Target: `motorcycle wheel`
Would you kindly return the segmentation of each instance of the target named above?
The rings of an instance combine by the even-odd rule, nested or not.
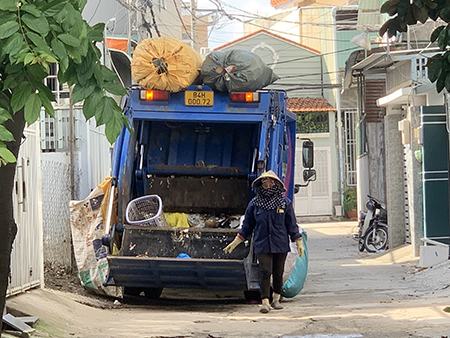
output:
[[[364,246],[366,250],[370,253],[374,253],[382,251],[386,249],[388,242],[388,228],[381,226],[375,227],[370,228],[364,237]],[[373,232],[375,232],[375,237],[373,240]]]

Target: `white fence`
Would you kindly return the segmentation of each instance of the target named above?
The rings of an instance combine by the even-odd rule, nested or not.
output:
[[[71,268],[71,240],[69,218],[69,202],[72,196],[76,199],[81,199],[87,196],[92,189],[110,174],[111,162],[111,148],[104,134],[104,128],[96,128],[95,121],[86,122],[80,106],[73,109],[73,128],[75,143],[70,148],[69,135],[70,122],[68,109],[57,109],[53,118],[41,114],[41,141],[43,177],[44,250],[45,264],[55,265]],[[71,191],[71,176],[70,171],[71,165],[73,165],[74,179],[74,191]],[[71,161],[70,151],[73,151],[73,163]]]
[[[17,161],[17,165],[15,181],[15,187],[13,193],[14,217],[18,227],[18,232],[13,247],[11,259],[11,277],[7,292],[8,296],[19,293],[31,288],[39,286],[43,283],[43,258],[41,188],[41,171],[39,141],[39,125],[35,124],[25,129],[24,134],[25,139],[23,140]]]

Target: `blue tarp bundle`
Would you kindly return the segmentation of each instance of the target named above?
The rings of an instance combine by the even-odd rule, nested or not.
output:
[[[303,256],[299,256],[297,257],[293,268],[288,278],[284,283],[282,290],[282,296],[286,298],[292,298],[299,294],[303,288],[307,277],[308,267],[308,257],[307,236],[306,232],[303,232],[304,254]]]

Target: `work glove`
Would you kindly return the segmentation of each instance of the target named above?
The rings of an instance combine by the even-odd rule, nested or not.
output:
[[[224,252],[228,254],[230,254],[234,251],[236,247],[244,241],[240,236],[236,236],[234,240],[223,249]]]
[[[299,256],[302,257],[304,253],[304,245],[303,240],[304,239],[300,238],[296,240],[296,244]]]

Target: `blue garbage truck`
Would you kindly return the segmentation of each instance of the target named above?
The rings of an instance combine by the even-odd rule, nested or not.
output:
[[[224,254],[223,249],[236,235],[237,229],[223,224],[213,227],[197,226],[193,224],[188,228],[161,226],[152,227],[127,224],[125,214],[129,202],[142,196],[156,195],[161,198],[165,213],[213,215],[226,220],[228,215],[243,215],[247,206],[253,195],[251,184],[263,171],[272,170],[285,182],[288,197],[292,200],[300,185],[294,182],[294,170],[296,143],[296,115],[286,110],[286,92],[277,90],[227,93],[213,91],[206,86],[192,86],[184,91],[177,93],[131,87],[124,108],[132,128],[124,128],[115,145],[113,156],[113,175],[115,179],[118,199],[118,222],[114,225],[111,238],[118,241],[119,253],[108,257],[110,271],[106,284],[123,287],[125,294],[138,295],[143,293],[150,298],[158,298],[164,288],[193,288],[213,290],[242,290],[247,297],[252,297],[259,290],[258,263],[252,249],[252,242],[241,245],[231,254]],[[304,170],[302,184],[306,184],[316,176],[313,167],[313,143],[304,139],[302,149]]]

